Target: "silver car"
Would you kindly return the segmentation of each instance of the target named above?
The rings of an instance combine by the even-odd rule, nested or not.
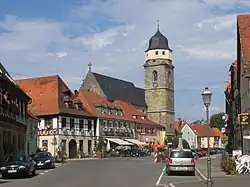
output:
[[[170,175],[174,172],[187,172],[194,176],[195,174],[195,160],[192,151],[189,149],[172,149],[170,153],[167,165],[166,166],[166,172],[169,176]]]

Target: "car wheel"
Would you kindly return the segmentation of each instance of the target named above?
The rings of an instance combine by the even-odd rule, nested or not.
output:
[[[2,175],[2,179],[8,179],[8,176],[6,175]]]
[[[195,176],[195,171],[193,171],[191,172],[190,173],[191,176]]]
[[[36,176],[36,169],[34,168],[32,172],[32,176]]]

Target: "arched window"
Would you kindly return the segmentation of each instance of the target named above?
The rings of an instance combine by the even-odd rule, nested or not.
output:
[[[153,80],[154,82],[158,80],[158,74],[156,70],[154,70],[152,74],[153,76]]]

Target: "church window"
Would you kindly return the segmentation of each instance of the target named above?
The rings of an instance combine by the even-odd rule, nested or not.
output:
[[[158,55],[158,51],[155,51],[155,55]]]
[[[165,51],[162,51],[162,55],[165,55]]]
[[[154,70],[152,74],[153,76],[153,80],[154,82],[158,80],[158,74],[156,70]]]

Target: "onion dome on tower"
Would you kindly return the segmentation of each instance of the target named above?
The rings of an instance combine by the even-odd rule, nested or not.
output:
[[[147,50],[145,52],[149,51],[150,50],[160,49],[172,51],[169,46],[168,44],[168,40],[160,31],[159,27],[159,23],[158,22],[157,28],[157,32],[150,38],[149,42],[149,46]]]

